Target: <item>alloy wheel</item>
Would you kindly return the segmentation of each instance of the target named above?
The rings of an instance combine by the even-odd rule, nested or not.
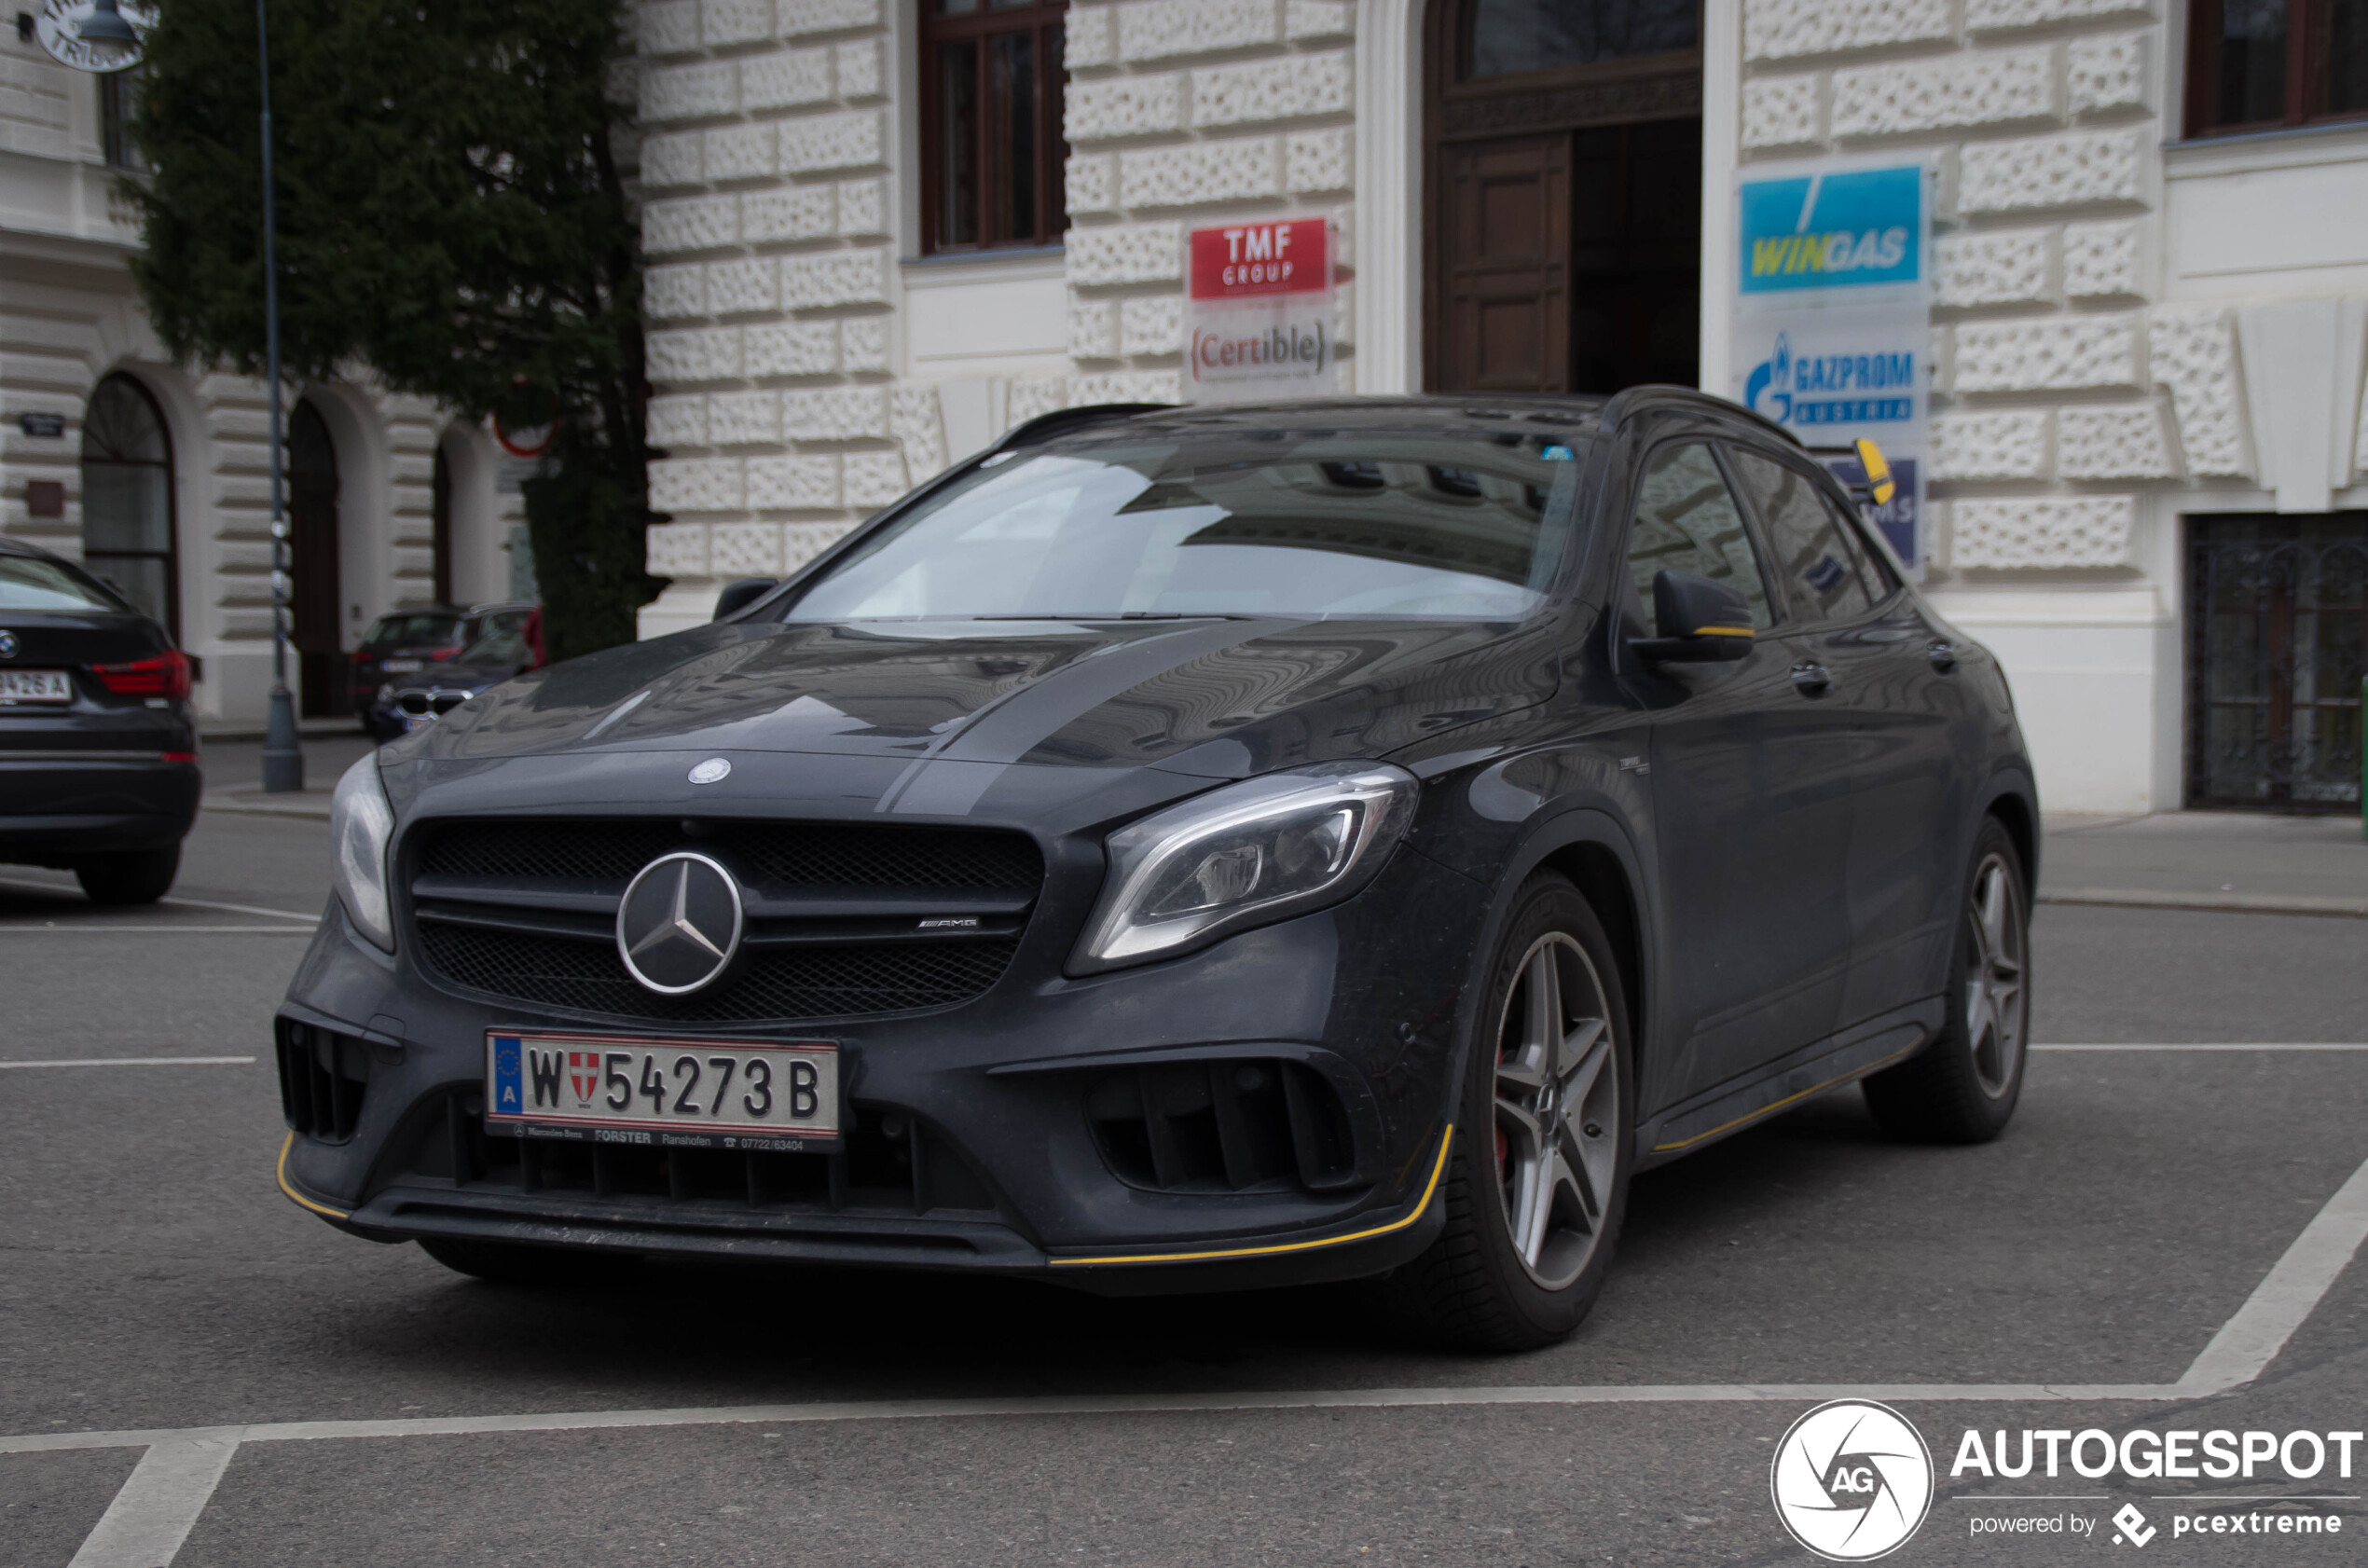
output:
[[[1602,1236],[1618,1163],[1620,1081],[1601,981],[1584,949],[1566,933],[1549,932],[1529,947],[1500,1017],[1494,1083],[1494,1137],[1500,1207],[1515,1252],[1532,1279],[1547,1289],[1559,1289],[1579,1276]]]
[[[2002,855],[1993,853],[1984,858],[1974,875],[1965,928],[1965,1035],[1972,1047],[1976,1073],[1985,1093],[1994,1099],[2005,1094],[2013,1083],[2024,1050],[2028,1006],[2025,974],[2027,927],[2014,874]]]

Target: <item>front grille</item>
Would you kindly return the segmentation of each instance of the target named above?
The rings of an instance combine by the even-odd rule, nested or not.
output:
[[[369,1052],[364,1041],[337,1032],[283,1018],[275,1021],[276,1050],[285,1124],[294,1132],[326,1142],[340,1143],[351,1138],[358,1124],[369,1075]]]
[[[423,825],[411,856],[411,915],[422,966],[453,986],[543,1007],[624,1019],[695,1023],[785,1022],[938,1009],[974,998],[997,983],[1012,961],[1042,878],[1041,853],[1026,834],[986,830],[651,819],[534,821],[475,819]],[[627,971],[614,943],[615,909],[631,879],[654,859],[690,847],[729,865],[744,887],[748,914],[744,956],[732,976],[691,997],[666,997],[641,987]]]
[[[613,940],[586,941],[429,920],[420,923],[420,952],[430,967],[458,985],[541,1005],[638,1019],[716,1022],[831,1017],[916,1010],[958,1003],[982,993],[999,978],[1018,945],[1011,939],[974,942],[764,949],[753,952],[737,975],[710,989],[681,997],[648,992],[626,973]]]
[[[918,1216],[945,1211],[995,1212],[997,1204],[984,1180],[954,1144],[907,1112],[876,1106],[856,1106],[841,1148],[828,1153],[699,1149],[492,1136],[484,1131],[482,1093],[462,1087],[434,1096],[407,1121],[395,1167],[405,1177],[451,1182],[457,1191],[548,1193],[613,1202],[654,1219],[680,1204],[729,1205],[762,1212],[863,1212]]]
[[[694,840],[672,819],[545,822],[472,820],[433,826],[420,855],[420,873],[475,878],[614,881],[619,890],[652,859],[683,847],[722,854],[758,879],[803,887],[1034,893],[1043,871],[1034,842],[1018,833],[929,828],[712,822]]]
[[[1337,1190],[1359,1181],[1355,1135],[1338,1093],[1322,1074],[1300,1063],[1270,1058],[1224,1058],[1146,1065],[1103,1079],[1088,1093],[1087,1109],[1102,1155],[1114,1173],[1133,1185],[1160,1190],[1215,1192],[1284,1189],[1295,1184],[1314,1192]]]

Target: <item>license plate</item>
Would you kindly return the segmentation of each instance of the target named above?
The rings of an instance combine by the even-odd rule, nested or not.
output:
[[[73,698],[73,689],[66,672],[60,670],[13,669],[0,671],[0,703],[69,703]]]
[[[414,658],[389,658],[380,662],[379,668],[383,674],[417,673],[424,667],[424,661]]]
[[[486,1039],[487,1128],[542,1137],[680,1147],[800,1148],[834,1147],[840,1135],[839,1053],[834,1042],[671,1039],[549,1032],[489,1031]]]

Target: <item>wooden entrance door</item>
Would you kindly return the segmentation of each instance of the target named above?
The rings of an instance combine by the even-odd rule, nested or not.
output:
[[[339,544],[338,474],[335,449],[324,420],[310,402],[300,403],[290,418],[287,439],[287,471],[292,594],[290,640],[299,655],[300,711],[306,717],[338,717],[351,712],[341,646],[342,598]]]
[[[1434,391],[1602,392],[1649,380],[1692,385],[1698,374],[1700,218],[1700,73],[1697,0],[1436,0],[1429,49],[1426,385]]]

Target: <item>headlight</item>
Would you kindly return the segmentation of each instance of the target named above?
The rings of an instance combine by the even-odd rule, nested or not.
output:
[[[1348,898],[1372,880],[1411,821],[1420,788],[1411,774],[1384,763],[1322,764],[1246,780],[1157,813],[1110,834],[1105,888],[1068,968],[1085,973],[1190,951],[1244,928],[1287,917]]]
[[[385,860],[394,823],[374,753],[364,757],[344,773],[333,794],[331,819],[334,887],[351,921],[372,942],[391,953],[394,948]]]

